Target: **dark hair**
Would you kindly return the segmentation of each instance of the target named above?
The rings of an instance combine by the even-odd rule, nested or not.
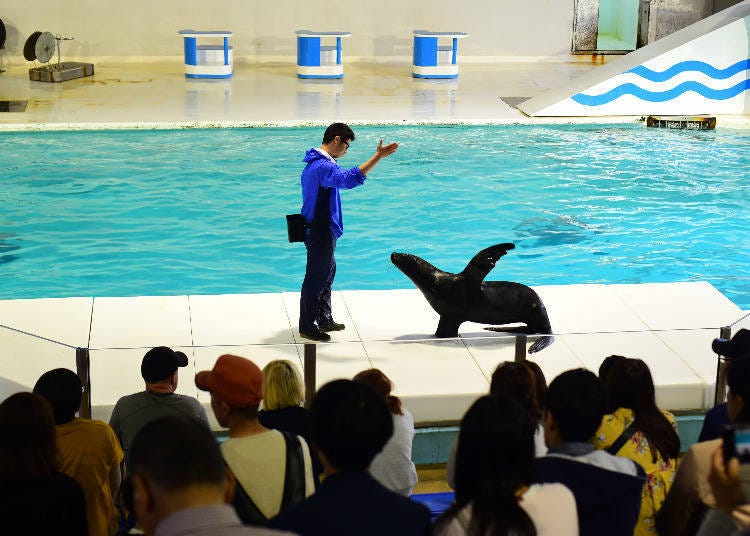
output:
[[[566,442],[587,442],[599,427],[605,412],[605,396],[604,391],[597,376],[592,372],[582,368],[565,371],[552,381],[547,390],[547,411],[551,413],[558,427],[562,440]]]
[[[537,401],[534,375],[528,367],[521,363],[513,362],[503,362],[497,366],[491,377],[490,392],[492,394],[504,393],[512,397],[526,409],[532,421],[534,429],[539,422],[539,405]]]
[[[635,430],[641,432],[648,442],[653,462],[657,462],[657,454],[666,459],[679,457],[680,443],[679,437],[673,426],[656,405],[654,384],[649,368],[643,360],[624,358],[615,362],[608,375],[608,380],[605,386],[609,401],[613,408],[627,408],[632,410],[635,418],[634,425]]]
[[[336,136],[339,136],[342,142],[347,140],[354,141],[355,137],[354,133],[350,127],[343,123],[334,123],[329,125],[324,133],[322,143],[326,144],[330,143]]]
[[[375,368],[371,368],[361,372],[354,376],[353,381],[363,383],[369,385],[374,391],[384,399],[389,410],[393,414],[404,415],[400,398],[390,394],[393,388],[393,384],[389,378],[381,371]]]
[[[737,422],[745,423],[750,422],[750,354],[740,355],[727,361],[728,365],[727,378],[727,386],[734,396],[738,396],[742,398],[743,402],[743,409],[737,417]]]
[[[334,380],[321,387],[314,398],[311,408],[312,440],[334,467],[342,471],[364,471],[385,445],[393,433],[393,420],[383,399],[376,394],[372,388],[365,384],[348,380]]]
[[[455,502],[437,522],[446,523],[468,505],[471,505],[471,523],[466,533],[480,535],[489,534],[523,536],[536,534],[536,529],[530,517],[518,503],[516,493],[521,487],[529,485],[534,479],[534,430],[528,414],[516,400],[509,396],[501,393],[484,396],[475,401],[463,417],[459,434],[455,478]]]
[[[606,414],[612,413],[619,407],[610,402],[607,385],[610,374],[615,364],[627,359],[626,357],[618,355],[610,355],[603,360],[599,367],[598,376],[601,383],[605,390],[605,396],[607,396],[607,406],[605,412]]]
[[[33,388],[33,392],[44,397],[51,406],[53,412],[55,424],[59,425],[72,421],[81,404],[82,384],[77,374],[70,370],[63,368],[58,368],[44,373],[38,380]]]
[[[140,475],[152,481],[163,490],[174,491],[197,485],[220,485],[226,482],[226,468],[217,442],[208,428],[196,420],[184,417],[169,416],[156,419],[148,423],[137,433],[129,452],[129,467],[132,475]]]
[[[19,478],[33,476],[49,475],[58,469],[58,459],[55,428],[52,411],[47,401],[42,397],[33,393],[24,392],[14,394],[0,404],[0,478]]]
[[[535,361],[524,360],[522,363],[531,371],[534,376],[535,382],[535,386],[536,398],[540,413],[540,418],[546,405],[546,398],[547,384],[545,376],[540,366]]]

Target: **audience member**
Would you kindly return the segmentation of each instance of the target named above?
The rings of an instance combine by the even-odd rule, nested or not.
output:
[[[750,330],[744,329],[740,329],[730,340],[718,338],[712,342],[712,350],[717,354],[724,357],[728,362],[732,359],[745,355],[750,355]],[[711,409],[705,414],[702,428],[698,440],[700,442],[719,438],[725,427],[731,423],[727,410],[727,405],[725,401]]]
[[[544,430],[540,418],[540,402],[538,397],[537,376],[534,372],[532,367],[525,363],[503,362],[494,371],[491,379],[490,394],[504,393],[509,395],[522,405],[529,414],[534,430],[535,456],[543,456],[548,451],[544,441]]]
[[[32,393],[16,393],[0,403],[0,533],[11,535],[45,535],[88,536],[85,498],[80,485],[71,477],[59,471],[53,413],[45,398]]]
[[[610,373],[615,364],[626,359],[624,356],[616,355],[611,355],[603,359],[598,371],[598,375],[601,385],[605,387],[605,396],[609,397],[606,391],[606,386],[608,382]],[[611,402],[607,400],[606,414],[612,414],[618,407],[613,406]]]
[[[643,467],[647,476],[647,485],[643,487],[640,512],[634,535],[655,534],[655,516],[664,501],[673,481],[680,449],[680,442],[674,417],[671,413],[659,410],[656,405],[654,384],[649,368],[641,359],[620,359],[611,368],[605,388],[608,402],[615,408],[613,413],[605,416],[601,425],[592,440],[592,444],[598,449],[633,460]]]
[[[125,464],[127,468],[130,447],[135,437],[142,427],[153,419],[165,416],[183,415],[200,420],[208,429],[208,420],[205,411],[196,398],[175,393],[178,383],[178,368],[188,366],[188,357],[182,352],[163,346],[153,348],[146,353],[141,363],[141,374],[145,382],[146,389],[144,391],[121,397],[114,407],[109,423],[119,440],[125,454]]]
[[[397,396],[391,394],[393,387],[391,380],[379,369],[372,368],[361,372],[354,376],[354,381],[369,385],[376,393],[384,399],[392,417],[393,423],[393,434],[386,444],[381,452],[377,454],[371,463],[369,470],[372,476],[387,488],[399,494],[407,497],[411,495],[412,491],[418,480],[416,468],[411,458],[412,452],[412,445],[415,434],[414,422],[413,418]]]
[[[528,360],[521,361],[532,373],[534,377],[535,390],[536,394],[536,400],[539,412],[538,418],[538,422],[541,423],[543,418],[544,412],[546,405],[546,398],[547,384],[545,376],[540,366],[536,362]],[[540,445],[546,453],[546,446],[543,442],[543,428],[542,430],[542,444]]]
[[[715,508],[708,513],[696,536],[750,536],[750,527],[738,528],[732,516],[734,509],[744,501],[742,491],[741,476],[744,472],[737,457],[732,458],[726,463],[722,448],[718,446],[712,455],[712,464],[708,479],[715,499]]]
[[[543,456],[548,451],[544,441],[544,433],[540,418],[540,406],[538,397],[540,391],[537,387],[537,373],[534,368],[523,363],[509,362],[503,362],[498,365],[492,375],[490,387],[490,394],[497,394],[501,393],[511,396],[524,408],[529,415],[534,430],[535,456]],[[455,489],[455,465],[459,442],[457,437],[452,446],[446,466],[446,478],[448,485]],[[545,380],[543,374],[539,368],[539,373],[543,382]]]
[[[258,422],[258,409],[263,397],[263,374],[254,362],[239,356],[226,354],[219,357],[212,370],[200,372],[194,377],[198,389],[211,392],[211,406],[219,424],[229,430],[229,437],[221,446],[222,455],[237,481],[233,504],[241,520],[246,524],[264,524],[277,513],[301,501],[314,492],[312,463],[306,442],[297,435],[266,428]]]
[[[539,482],[560,482],[569,488],[575,496],[581,536],[599,535],[605,532],[610,536],[632,536],[639,514],[642,489],[645,482],[645,471],[634,461],[595,449],[589,442],[601,423],[606,405],[604,391],[596,375],[585,368],[565,371],[553,380],[547,389],[547,407],[544,419],[545,440],[549,450],[547,455],[537,459],[537,477]]]
[[[323,479],[319,488],[311,497],[283,512],[271,521],[271,526],[294,531],[306,536],[372,535],[415,536],[430,534],[430,516],[427,508],[387,489],[374,479],[367,470],[377,453],[381,451],[393,432],[393,420],[385,403],[369,386],[347,380],[337,380],[320,387],[311,407],[313,443],[324,467]]]
[[[716,506],[716,502],[708,482],[708,476],[711,465],[711,457],[714,450],[721,445],[721,438],[692,445],[684,455],[676,473],[673,484],[656,518],[656,528],[660,536],[674,536],[686,534],[695,534],[707,510]],[[728,391],[727,400],[727,410],[733,423],[750,423],[750,356],[741,356],[731,360],[728,367],[727,378]],[[735,522],[740,528],[750,525],[750,504],[739,504],[732,511]]]
[[[311,446],[311,419],[309,410],[304,407],[305,395],[303,380],[298,369],[290,360],[275,360],[268,363],[263,369],[263,384],[262,389],[263,395],[262,408],[258,413],[258,421],[265,427],[295,434],[303,438],[307,444]],[[311,452],[316,487],[322,467],[315,454]]]
[[[534,484],[534,427],[531,416],[511,397],[501,393],[482,397],[473,404],[464,416],[461,423],[456,464],[456,501],[435,524],[435,536],[489,535],[508,536],[539,535],[578,536],[578,524],[574,495],[563,484]]]
[[[100,421],[77,418],[76,414],[80,408],[82,387],[79,377],[71,370],[59,368],[44,373],[35,384],[33,392],[45,398],[51,406],[55,422],[57,448],[60,458],[60,470],[72,477],[81,485],[85,497],[89,530],[90,536],[113,536],[119,529],[119,518],[114,501],[120,485],[123,453],[119,443],[111,427]]]
[[[233,480],[224,463],[217,443],[209,429],[193,419],[182,416],[172,416],[155,419],[143,426],[131,445],[130,471],[133,493],[133,508],[139,527],[149,536],[267,536],[281,534],[268,529],[243,526],[229,503],[233,492]]]

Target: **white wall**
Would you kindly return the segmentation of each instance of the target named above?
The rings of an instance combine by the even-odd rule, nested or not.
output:
[[[411,56],[412,29],[469,32],[469,37],[460,42],[460,55],[465,56],[536,56],[564,58],[570,53],[574,0],[478,0],[464,1],[432,0],[276,0],[268,2],[256,0],[6,0],[0,8],[0,15],[8,31],[6,50],[1,52],[10,63],[24,63],[23,45],[27,37],[35,30],[76,37],[74,41],[63,43],[63,59],[117,56],[182,56],[182,39],[175,33],[180,29],[213,30],[232,30],[236,59],[245,57],[250,61],[296,61],[295,29],[350,31],[353,35],[344,42],[345,58],[380,59]]]

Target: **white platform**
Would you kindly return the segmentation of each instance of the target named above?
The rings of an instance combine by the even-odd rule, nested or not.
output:
[[[0,391],[0,397],[23,386],[29,389],[44,371],[57,367],[75,368],[75,346],[90,347],[93,417],[108,420],[114,402],[122,395],[143,389],[139,362],[147,349],[160,344],[182,349],[192,358],[189,368],[181,372],[180,392],[198,397],[208,407],[209,397],[194,387],[194,372],[212,367],[220,353],[235,353],[252,359],[261,367],[274,358],[292,359],[302,368],[303,344],[296,330],[299,294],[295,293],[273,294],[114,298],[78,298],[0,301],[0,323],[70,345],[66,346],[0,328]],[[659,406],[674,410],[700,410],[712,406],[716,359],[709,346],[721,327],[732,323],[742,316],[742,311],[707,282],[631,285],[577,285],[536,287],[547,307],[557,342],[531,357],[543,368],[548,381],[564,370],[582,366],[596,371],[603,358],[613,353],[640,358],[649,363],[656,385]],[[368,367],[379,367],[395,382],[396,390],[418,422],[457,421],[471,402],[489,389],[489,378],[499,362],[514,359],[514,339],[483,330],[481,324],[463,323],[458,340],[432,339],[438,318],[418,290],[343,291],[334,293],[334,310],[337,320],[346,324],[347,330],[333,334],[333,343],[317,345],[317,385],[335,378],[348,378]]]

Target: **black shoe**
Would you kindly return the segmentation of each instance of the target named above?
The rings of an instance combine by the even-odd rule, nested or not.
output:
[[[339,331],[343,331],[345,328],[345,324],[337,323],[331,319],[331,320],[318,323],[318,327],[320,331],[324,332]]]
[[[322,342],[329,342],[331,338],[328,334],[323,332],[319,330],[312,330],[308,333],[300,331],[300,336],[303,338],[315,341]]]

